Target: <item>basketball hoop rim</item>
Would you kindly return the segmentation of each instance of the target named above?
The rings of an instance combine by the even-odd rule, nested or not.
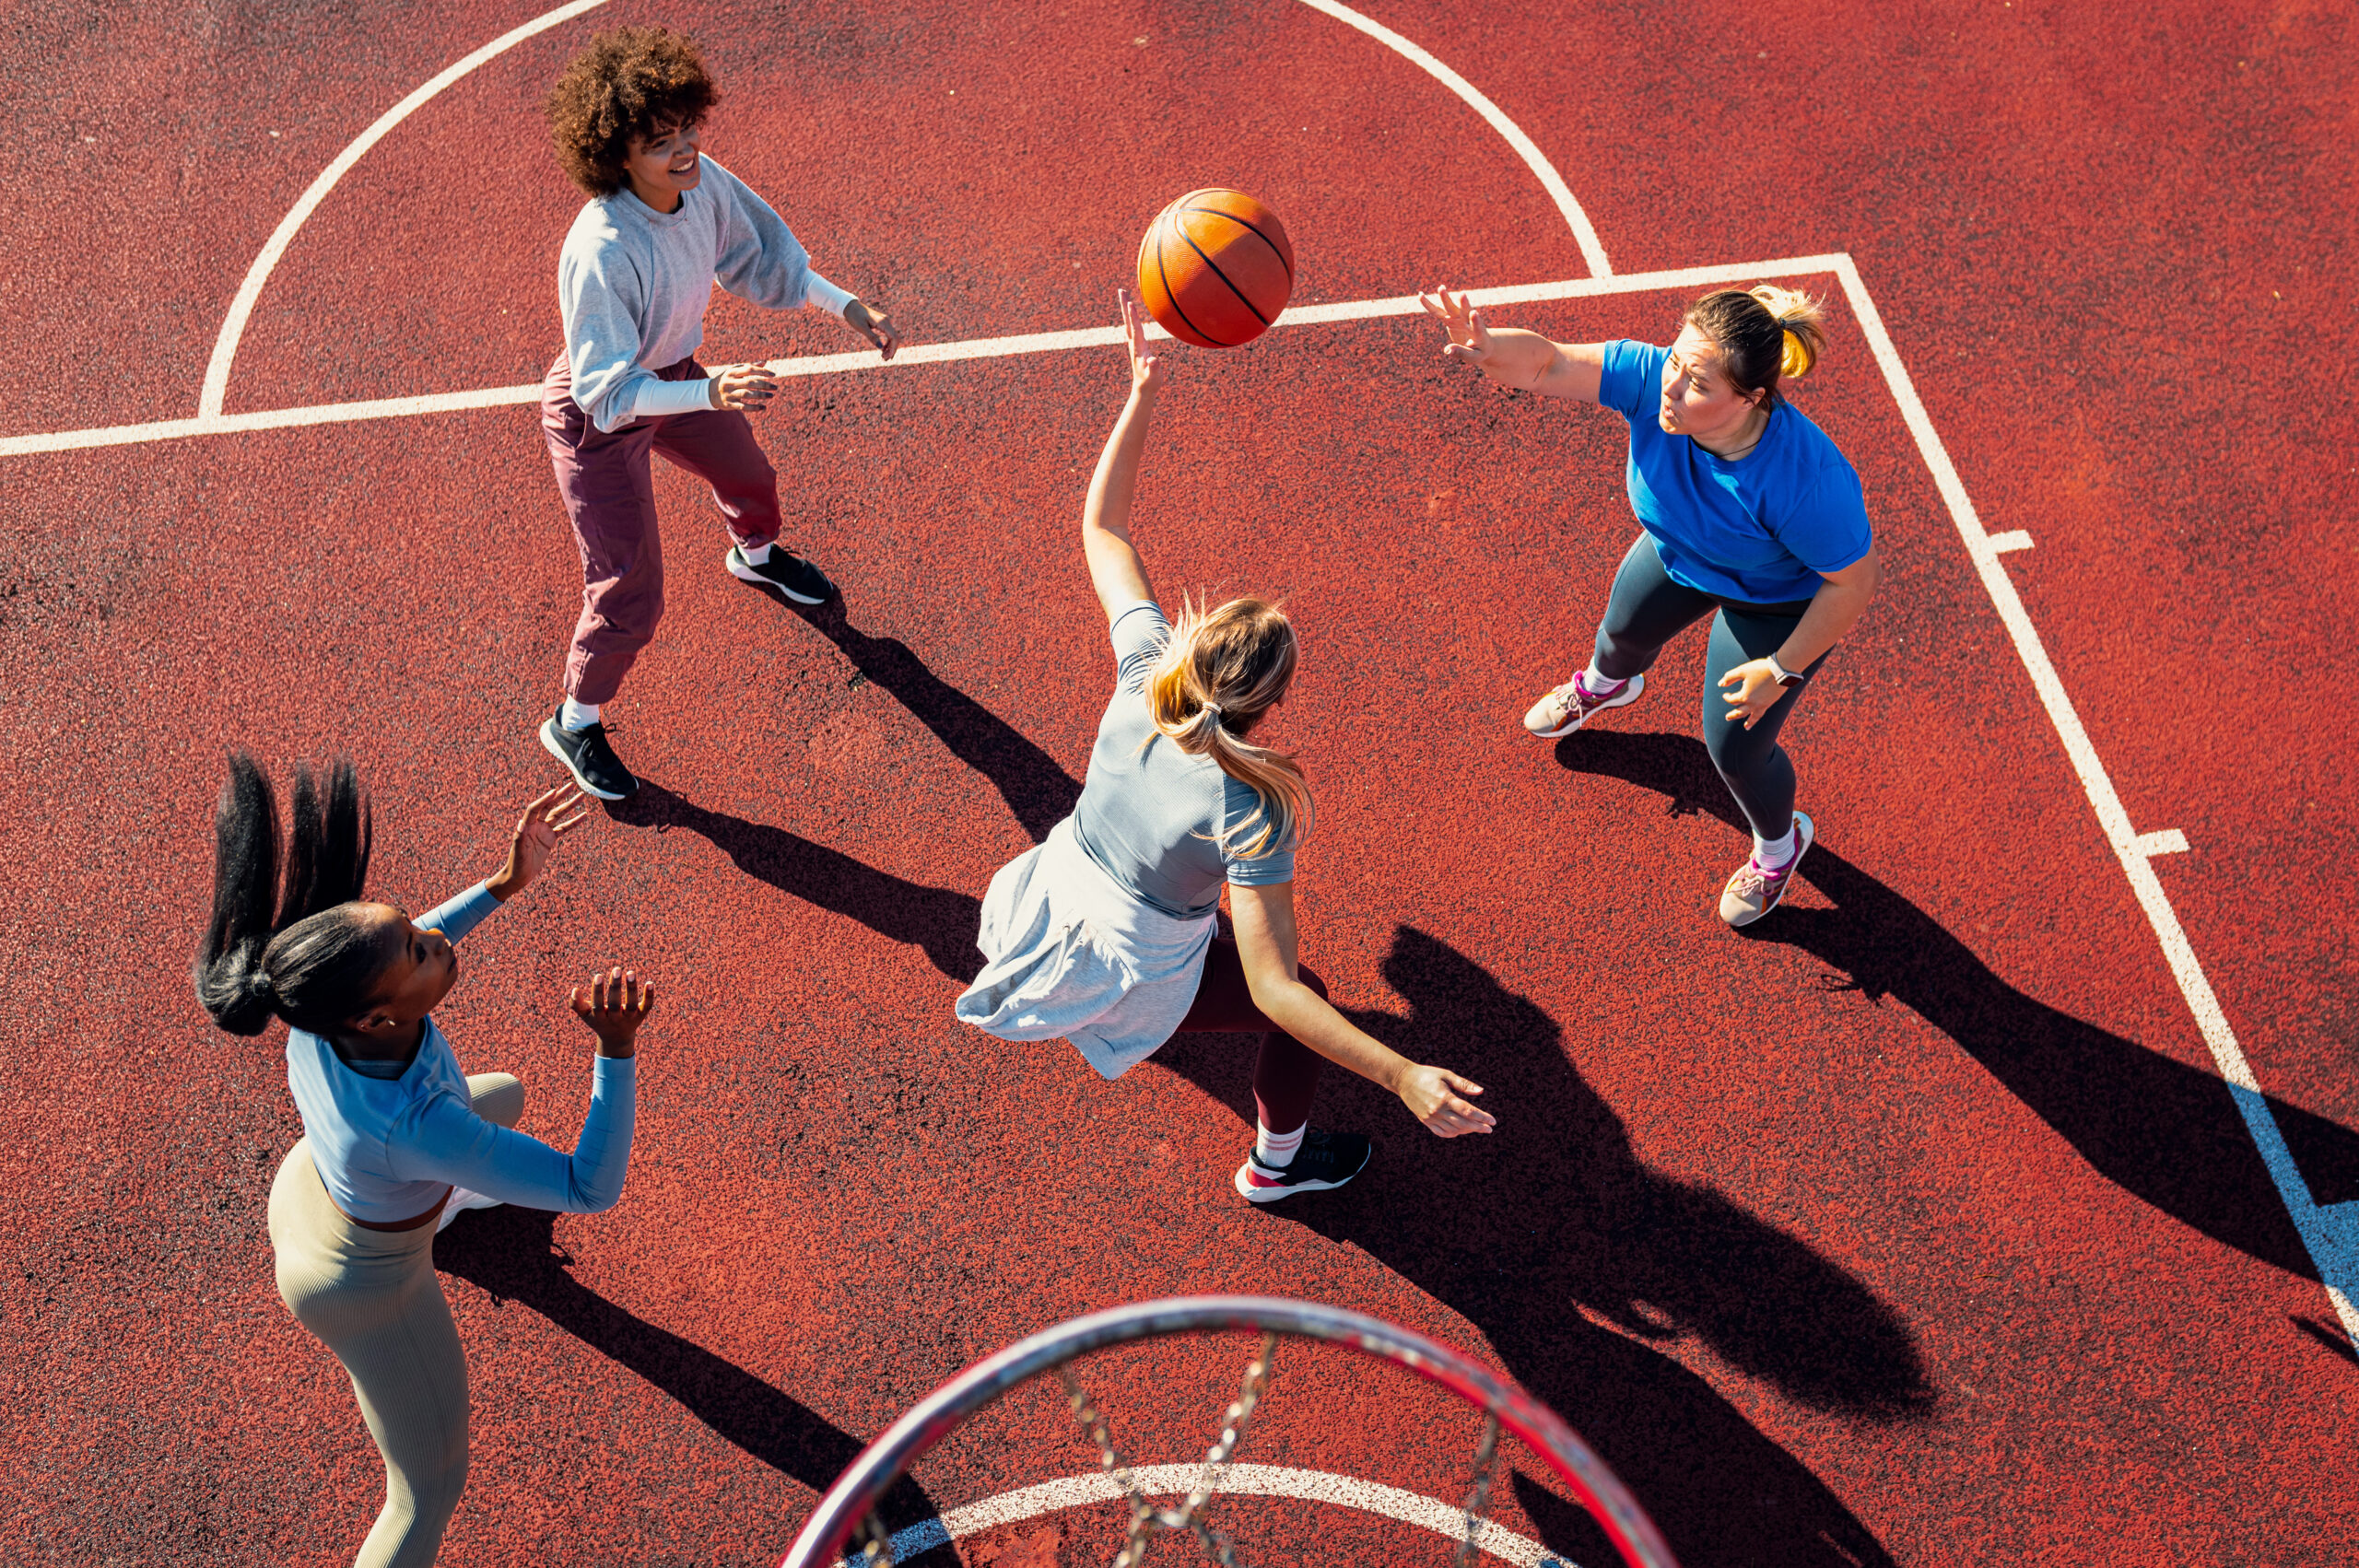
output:
[[[1496,1416],[1502,1427],[1543,1458],[1589,1510],[1628,1562],[1643,1568],[1678,1568],[1660,1532],[1628,1491],[1568,1424],[1537,1399],[1461,1353],[1422,1335],[1349,1310],[1280,1297],[1219,1295],[1168,1298],[1098,1311],[1044,1329],[971,1366],[936,1389],[871,1443],[827,1492],[784,1558],[780,1568],[828,1568],[881,1496],[907,1469],[968,1417],[1034,1375],[1111,1345],[1191,1331],[1256,1330],[1299,1336],[1344,1346],[1402,1367]]]

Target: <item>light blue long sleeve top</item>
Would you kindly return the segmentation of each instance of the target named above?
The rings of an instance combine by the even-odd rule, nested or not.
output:
[[[709,378],[664,383],[654,373],[693,355],[702,343],[703,317],[715,282],[757,305],[783,310],[813,305],[839,313],[853,297],[813,271],[806,251],[775,210],[715,159],[703,156],[701,180],[673,214],[657,213],[628,189],[587,203],[569,229],[559,257],[558,284],[573,400],[600,430],[611,432],[642,415],[685,412],[709,405]]]
[[[609,1210],[621,1197],[635,1123],[635,1059],[595,1058],[590,1105],[572,1155],[480,1117],[472,1109],[467,1081],[448,1041],[429,1016],[419,1049],[408,1067],[393,1080],[366,1076],[345,1062],[326,1039],[307,1030],[290,1029],[288,1043],[288,1081],[321,1181],[338,1208],[354,1219],[381,1223],[416,1217],[440,1202],[447,1188],[459,1185],[505,1203],[571,1213]],[[499,905],[482,883],[417,919],[456,943]]]

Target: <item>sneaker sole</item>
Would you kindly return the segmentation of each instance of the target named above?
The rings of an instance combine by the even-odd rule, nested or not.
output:
[[[1765,918],[1780,905],[1785,893],[1791,885],[1801,862],[1814,841],[1814,824],[1806,814],[1796,811],[1794,814],[1801,830],[1801,845],[1784,877],[1780,881],[1777,894],[1759,912],[1743,919],[1727,921],[1731,929],[1743,929]]]
[[[1604,711],[1631,704],[1642,695],[1644,676],[1633,676],[1630,689],[1555,728],[1543,731],[1526,730],[1528,733],[1542,739],[1555,739],[1577,731],[1588,720]]]
[[[1249,1201],[1260,1204],[1273,1202],[1296,1194],[1335,1189],[1354,1179],[1366,1165],[1337,1180],[1308,1180],[1272,1187],[1257,1187],[1250,1184],[1250,1159],[1241,1165],[1233,1179],[1237,1191]]]
[[[593,784],[578,770],[562,747],[550,731],[554,719],[545,721],[538,732],[541,742],[546,750],[562,764],[582,791],[599,799],[611,802],[626,799],[629,792],[613,793]]]
[[[724,565],[730,575],[745,583],[774,590],[796,603],[816,606],[827,603],[826,597],[810,597],[762,574],[752,566],[741,566],[734,547],[724,557]]]

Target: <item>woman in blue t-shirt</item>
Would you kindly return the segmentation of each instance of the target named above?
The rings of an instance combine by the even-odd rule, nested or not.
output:
[[[1812,818],[1794,810],[1796,773],[1778,737],[1807,682],[1860,618],[1875,591],[1881,571],[1858,474],[1829,438],[1780,396],[1779,381],[1806,376],[1825,348],[1825,332],[1818,304],[1796,291],[1767,286],[1710,293],[1692,305],[1669,348],[1628,341],[1560,345],[1531,332],[1489,329],[1481,311],[1444,288],[1420,300],[1450,334],[1443,352],[1504,386],[1607,406],[1630,422],[1627,486],[1641,532],[1619,567],[1589,667],[1543,696],[1525,716],[1525,728],[1543,739],[1570,734],[1596,714],[1637,700],[1661,647],[1679,631],[1711,614],[1702,727],[1712,760],[1753,827],[1754,852],[1724,885],[1719,914],[1731,926],[1747,926],[1777,907],[1815,831]]]
[[[617,968],[572,991],[571,1007],[597,1038],[588,1111],[570,1156],[513,1129],[523,1107],[523,1086],[507,1073],[466,1075],[431,1015],[458,979],[457,941],[540,875],[559,837],[582,820],[578,790],[554,790],[528,805],[498,873],[421,916],[362,898],[371,844],[368,805],[349,763],[332,771],[323,798],[308,769],[297,772],[290,840],[283,856],[275,791],[252,759],[239,755],[217,810],[214,911],[194,970],[198,1000],[226,1032],[256,1036],[276,1018],[288,1023],[288,1084],[305,1129],[276,1176],[267,1210],[278,1289],[289,1309],[342,1363],[386,1468],[385,1502],[356,1560],[356,1568],[420,1568],[432,1562],[467,1477],[469,1395],[466,1362],[432,1264],[433,1236],[461,1211],[508,1202],[574,1213],[604,1211],[621,1197],[635,1121],[635,1036],[653,1006],[653,989]]]
[[[961,1020],[1006,1041],[1068,1038],[1102,1077],[1118,1078],[1180,1032],[1254,1033],[1262,1036],[1253,1079],[1257,1139],[1232,1182],[1241,1197],[1262,1204],[1343,1185],[1363,1169],[1371,1150],[1366,1136],[1312,1130],[1308,1120],[1321,1059],[1332,1060],[1393,1092],[1427,1129],[1443,1138],[1491,1130],[1494,1117],[1473,1103],[1482,1088],[1446,1069],[1409,1061],[1353,1024],[1327,1001],[1324,984],[1297,960],[1295,853],[1311,817],[1309,792],[1295,759],[1253,739],[1286,696],[1299,652],[1292,623],[1276,607],[1248,598],[1166,619],[1130,534],[1130,513],[1163,365],[1146,350],[1142,313],[1126,293],[1121,301],[1131,363],[1131,392],[1091,478],[1081,527],[1083,554],[1118,657],[1117,686],[1101,720],[1077,809],[1036,847],[994,875],[982,907],[978,942],[987,964],[955,1006]],[[1236,938],[1215,935],[1223,887],[1229,893]]]

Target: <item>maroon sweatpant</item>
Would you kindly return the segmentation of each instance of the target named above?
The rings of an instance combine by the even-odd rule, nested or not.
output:
[[[1176,1032],[1263,1032],[1253,1082],[1261,1125],[1278,1134],[1286,1134],[1307,1124],[1322,1058],[1274,1025],[1253,1003],[1235,940],[1215,938],[1210,945],[1196,999]],[[1322,1000],[1329,994],[1324,982],[1307,966],[1297,966],[1298,979]]]
[[[569,357],[560,353],[544,382],[541,420],[559,489],[571,521],[583,565],[583,603],[564,672],[564,691],[580,703],[601,704],[613,698],[640,652],[651,639],[663,609],[661,537],[651,489],[651,450],[710,485],[731,535],[740,544],[759,545],[775,540],[781,523],[776,475],[742,411],[711,410],[638,420],[610,434],[597,429],[572,399]],[[688,358],[656,372],[666,381],[705,377],[706,368]]]

